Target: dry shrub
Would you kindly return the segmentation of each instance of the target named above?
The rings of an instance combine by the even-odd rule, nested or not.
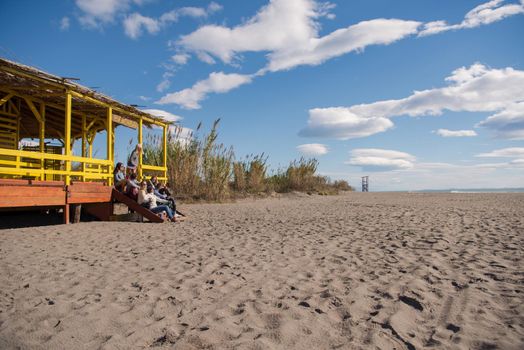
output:
[[[315,174],[318,166],[318,161],[315,159],[310,159],[300,158],[299,161],[295,160],[291,162],[286,172],[289,180],[289,184],[290,190],[297,191],[310,191],[315,190],[315,185],[320,180],[315,178]]]
[[[342,180],[333,183],[326,177],[316,175],[318,164],[317,159],[301,159],[292,161],[286,169],[281,169],[272,175],[268,177],[267,156],[262,155],[250,155],[240,161],[235,161],[233,149],[217,142],[219,120],[215,120],[208,135],[199,135],[201,124],[190,134],[185,134],[182,128],[176,125],[168,135],[168,177],[170,185],[177,197],[220,201],[242,193],[258,193],[266,191],[285,192],[295,191],[314,192],[321,194],[331,194],[343,190],[351,189],[347,182]],[[146,164],[161,165],[163,161],[163,152],[160,138],[152,136],[145,141],[143,159]]]
[[[339,191],[354,191],[354,187],[353,189],[346,180],[335,180],[332,185],[333,187]]]
[[[232,186],[234,191],[241,192],[241,193],[246,191],[247,185],[246,176],[246,172],[245,163],[236,161],[238,162],[234,162],[233,167],[233,181]]]
[[[268,157],[264,158],[264,154],[254,156],[249,163],[249,168],[246,173],[247,183],[247,190],[252,193],[262,192],[266,190],[266,184],[267,158]]]

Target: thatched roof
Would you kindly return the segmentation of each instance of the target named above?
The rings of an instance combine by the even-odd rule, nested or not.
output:
[[[46,106],[46,137],[55,138],[64,130],[65,91],[70,91],[72,95],[72,134],[75,139],[81,134],[81,125],[82,115],[86,116],[88,124],[92,122],[93,129],[97,131],[105,129],[104,123],[108,107],[113,108],[113,123],[133,127],[137,127],[137,122],[141,117],[145,126],[170,124],[169,122],[133,107],[117,101],[112,98],[74,82],[70,79],[53,75],[38,69],[0,58],[0,90],[5,93],[0,95],[0,99],[5,94],[11,93],[15,96],[19,96],[19,103],[21,119],[20,137],[38,137],[38,124],[31,110],[21,97],[26,96],[38,103],[44,102]]]

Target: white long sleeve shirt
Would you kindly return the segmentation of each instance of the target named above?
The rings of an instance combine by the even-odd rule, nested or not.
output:
[[[152,193],[148,193],[147,194],[145,190],[140,190],[138,194],[138,204],[142,205],[144,203],[149,203],[149,208],[152,209],[156,207],[157,205],[157,200],[156,196]]]

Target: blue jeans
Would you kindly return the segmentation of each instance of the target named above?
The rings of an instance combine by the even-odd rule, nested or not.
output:
[[[173,216],[173,212],[169,206],[165,205],[159,205],[154,208],[150,209],[153,213],[157,214],[163,211],[165,211],[170,219],[172,219],[174,215]]]

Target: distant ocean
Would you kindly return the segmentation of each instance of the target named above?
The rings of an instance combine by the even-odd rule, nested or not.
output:
[[[429,190],[409,191],[411,192],[434,193],[524,193],[524,188],[488,188],[486,189],[453,189],[433,190]]]

